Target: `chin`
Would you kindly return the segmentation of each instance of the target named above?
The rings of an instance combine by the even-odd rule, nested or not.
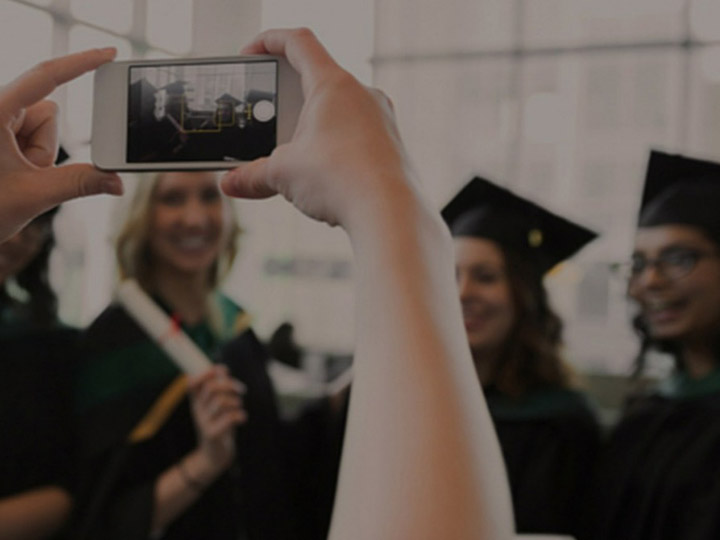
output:
[[[660,341],[681,341],[689,336],[686,328],[678,325],[657,325],[650,328],[650,335],[653,340]]]

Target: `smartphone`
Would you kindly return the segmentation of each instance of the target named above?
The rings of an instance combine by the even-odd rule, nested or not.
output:
[[[118,171],[228,169],[242,162],[269,155],[277,145],[289,141],[293,134],[303,101],[299,75],[284,58],[272,56],[240,56],[234,57],[112,62],[101,66],[95,71],[91,151],[92,161],[100,169]]]

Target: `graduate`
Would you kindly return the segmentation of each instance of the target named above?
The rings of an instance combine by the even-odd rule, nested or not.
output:
[[[585,396],[574,388],[571,372],[562,358],[562,321],[552,309],[543,282],[543,276],[595,238],[595,234],[485,179],[476,176],[443,208],[442,215],[449,226],[454,240],[456,273],[466,332],[479,381],[483,388],[504,456],[512,494],[517,531],[523,533],[576,533],[577,501],[592,465],[599,440],[598,424]]]
[[[221,196],[214,173],[165,173],[141,180],[129,215],[116,243],[122,278],[133,278],[218,367],[197,385],[188,387],[186,377],[119,304],[108,307],[83,335],[83,350],[87,358],[79,371],[77,383],[78,428],[84,480],[78,494],[78,537],[128,540],[144,538],[233,540],[242,535],[253,538],[287,538],[292,525],[283,512],[282,466],[275,455],[274,431],[278,421],[274,392],[266,371],[266,352],[249,326],[249,315],[216,288],[233,261],[239,229],[227,199]]]
[[[52,221],[56,211],[50,210],[33,219],[29,224],[0,245],[0,386],[0,519],[1,529],[12,538],[56,538],[69,515],[72,502],[70,494],[73,476],[72,427],[72,373],[77,355],[74,346],[78,332],[59,324],[56,312],[56,298],[48,280],[48,260],[53,246]],[[61,149],[56,164],[69,157]]]
[[[720,347],[720,164],[652,151],[650,155],[633,255],[627,266],[628,294],[639,310],[634,324],[641,342],[636,375],[642,374],[648,352],[655,350],[670,354],[674,361],[673,373],[656,387],[632,397],[603,454],[594,488],[586,504],[590,517],[584,539],[671,539],[696,540],[720,537],[720,480],[716,472],[720,464],[720,373],[718,366]]]
[[[596,235],[484,179],[474,177],[441,212],[454,237],[456,272],[467,338],[503,452],[513,498],[517,531],[524,533],[577,533],[578,502],[600,441],[599,427],[584,395],[574,389],[571,372],[560,356],[562,323],[551,308],[542,280],[548,271],[592,241]],[[310,406],[295,424],[290,426],[297,474],[295,488],[300,490],[298,506],[302,509],[303,538],[318,540],[326,536],[337,478],[347,407],[347,395]]]
[[[221,179],[222,191],[233,197],[265,198],[280,194],[307,217],[340,227],[348,234],[355,258],[356,320],[357,337],[353,389],[339,483],[328,540],[379,540],[405,538],[483,540],[512,538],[512,509],[500,451],[482,393],[474,380],[472,363],[462,327],[462,315],[454,284],[451,241],[446,227],[420,193],[418,180],[399,136],[390,100],[380,91],[364,86],[336,63],[309,29],[266,30],[240,53],[285,55],[301,76],[305,103],[293,141],[276,149],[269,158],[241,164]],[[0,199],[0,238],[5,239],[35,216],[63,200],[100,192],[120,193],[120,178],[94,170],[90,165],[67,166],[52,170],[43,156],[57,143],[53,129],[33,131],[30,119],[46,118],[52,128],[57,109],[43,106],[42,98],[57,86],[113,58],[114,50],[81,52],[42,63],[0,90],[0,124],[4,128],[0,145],[0,189],[10,196]],[[206,375],[190,378],[189,386],[202,387]],[[104,538],[114,530],[107,528],[99,537]]]

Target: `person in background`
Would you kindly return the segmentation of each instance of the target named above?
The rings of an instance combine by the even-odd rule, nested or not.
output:
[[[0,199],[0,242],[6,240],[21,229],[32,219],[63,202],[79,197],[102,193],[120,196],[123,190],[122,182],[116,173],[99,171],[89,164],[74,164],[57,167],[52,166],[58,154],[57,121],[57,105],[45,98],[59,86],[113,59],[117,53],[113,47],[76,53],[40,63],[0,89]]]
[[[639,310],[634,322],[641,342],[635,377],[641,377],[649,352],[668,353],[674,361],[674,368],[668,378],[631,396],[602,454],[593,488],[585,505],[590,516],[583,538],[615,540],[708,539],[720,536],[720,484],[714,472],[720,464],[720,372],[718,365],[720,349],[720,164],[653,151],[650,156],[633,254],[627,266],[628,294]]]
[[[73,465],[72,438],[72,375],[76,353],[75,349],[76,331],[61,325],[57,319],[55,295],[48,280],[48,260],[54,243],[52,231],[54,208],[35,218],[26,226],[0,245],[0,373],[0,431],[0,538],[34,538],[59,537],[61,528],[69,515],[72,502],[70,495]],[[58,162],[68,157],[61,148]]]
[[[578,500],[592,467],[600,436],[599,427],[585,396],[575,388],[572,373],[562,357],[562,321],[552,308],[542,280],[547,273],[595,238],[595,234],[485,179],[476,176],[443,209],[442,214],[454,238],[456,273],[466,332],[478,379],[483,388],[502,449],[512,494],[517,532],[573,534],[577,531]]]
[[[477,378],[484,391],[505,461],[512,495],[517,532],[526,533],[552,533],[573,534],[578,531],[579,499],[593,466],[601,435],[593,412],[584,395],[575,389],[572,373],[561,357],[562,323],[551,307],[542,276],[594,239],[596,235],[484,179],[474,177],[443,210],[442,214],[454,238],[456,275],[468,343],[472,352]],[[327,534],[343,444],[347,398],[339,405],[329,398],[310,407],[288,431],[293,442],[288,452],[295,460],[297,498],[302,508],[303,538],[320,540]]]
[[[363,86],[333,60],[309,29],[267,30],[241,52],[245,54],[271,53],[285,56],[301,75],[305,104],[292,142],[277,148],[269,158],[242,164],[221,180],[224,193],[243,198],[266,198],[280,193],[308,217],[342,227],[348,233],[356,260],[356,331],[355,382],[330,539],[452,538],[466,540],[512,538],[512,509],[500,451],[482,393],[474,382],[472,362],[463,333],[461,312],[455,289],[451,260],[452,244],[446,229],[419,193],[417,178],[402,144],[389,100],[380,92]],[[0,143],[0,159],[9,164],[0,170],[0,191],[15,190],[10,198],[0,200],[1,215],[0,238],[6,238],[39,212],[75,195],[122,190],[117,175],[82,177],[89,166],[53,174],[58,184],[36,199],[38,184],[31,182],[25,155],[11,129]],[[56,86],[107,60],[110,56],[83,53],[54,60],[32,75],[20,78],[0,93],[0,116],[6,128],[10,128],[23,107],[33,105]],[[191,379],[192,386],[202,385],[206,374]],[[50,136],[44,141],[53,147],[57,140]]]
[[[78,498],[79,536],[130,539],[236,539],[240,534],[252,538],[288,538],[293,527],[283,512],[282,466],[275,456],[274,432],[278,422],[274,393],[266,371],[266,353],[249,326],[249,315],[218,290],[220,281],[229,269],[235,256],[239,229],[228,200],[221,195],[213,172],[179,173],[168,172],[140,180],[129,214],[115,244],[122,279],[132,278],[154,299],[211,360],[219,365],[196,385],[189,385],[176,366],[119,305],[110,305],[87,329],[83,337],[84,361],[78,373],[77,398],[81,459],[85,479]],[[141,428],[159,408],[164,414],[149,430]]]

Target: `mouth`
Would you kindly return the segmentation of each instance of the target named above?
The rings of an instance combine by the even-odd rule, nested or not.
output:
[[[479,330],[484,327],[491,318],[491,314],[485,311],[463,310],[463,318],[465,327],[467,331]]]
[[[643,307],[643,312],[645,316],[651,324],[657,325],[670,323],[676,321],[682,314],[688,303],[688,300],[662,300],[657,299],[644,302]]]
[[[171,240],[171,242],[178,250],[191,252],[203,251],[215,246],[216,241],[214,236],[204,235],[191,235],[189,236],[176,237]]]

